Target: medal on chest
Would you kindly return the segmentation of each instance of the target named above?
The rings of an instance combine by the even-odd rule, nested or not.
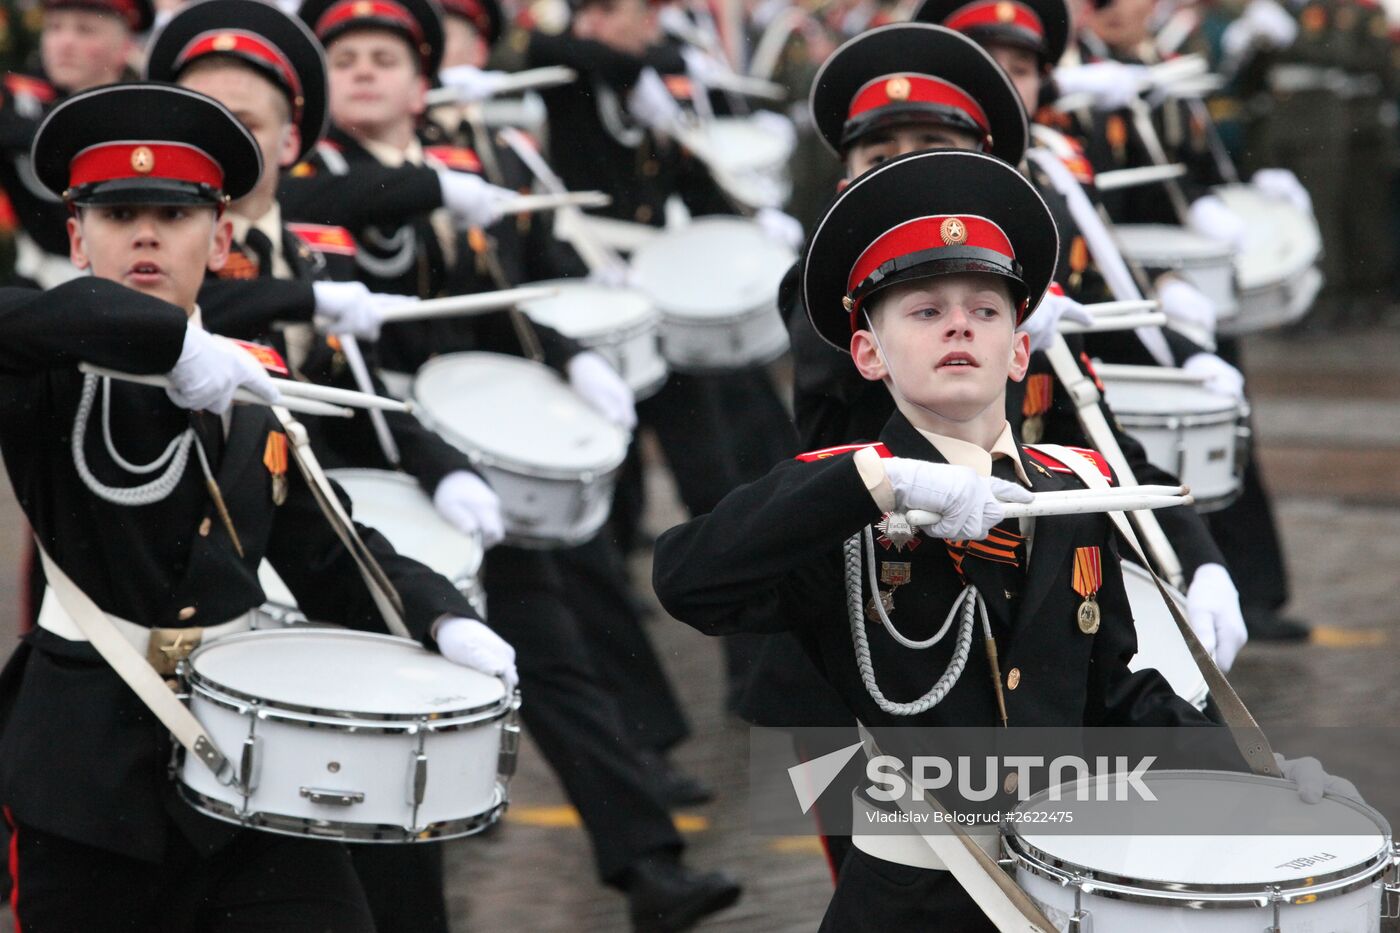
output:
[[[1027,376],[1025,395],[1022,406],[1024,419],[1022,424],[1021,433],[1023,442],[1029,444],[1039,443],[1043,438],[1046,415],[1051,407],[1053,396],[1053,376],[1047,373],[1037,373]]]
[[[272,500],[274,504],[280,506],[286,501],[288,490],[287,471],[288,467],[286,434],[278,431],[269,431],[265,447],[263,461],[271,476]]]
[[[1096,600],[1096,595],[1102,584],[1101,552],[1099,546],[1078,548],[1075,550],[1072,586],[1075,592],[1083,598],[1077,610],[1077,621],[1080,631],[1088,636],[1098,632],[1101,620],[1101,612]]]
[[[894,609],[894,598],[897,588],[910,582],[912,578],[912,562],[902,561],[880,561],[879,581],[890,589],[878,589],[866,605],[866,616],[873,621],[879,621],[881,608],[887,617]]]

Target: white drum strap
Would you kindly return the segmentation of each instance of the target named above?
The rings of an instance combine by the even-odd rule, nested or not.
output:
[[[1269,743],[1257,722],[1202,645],[1175,601],[1171,599],[1162,581],[1146,558],[1131,525],[1121,510],[1106,513],[1131,551],[1130,555],[1138,560],[1150,575],[1201,673],[1217,706],[1241,753],[1254,773],[1274,777],[1282,777]],[[1108,489],[1110,484],[1093,462],[1070,448],[1052,444],[1038,444],[1033,446],[1060,461],[1091,489]]]
[[[116,628],[103,610],[52,560],[36,537],[35,541],[48,583],[63,609],[105,661],[167,729],[180,744],[204,763],[221,783],[230,784],[236,779],[233,768],[196,718],[176,696],[161,676]]]
[[[358,534],[311,448],[305,427],[293,418],[288,410],[280,406],[271,406],[288,437],[293,458],[331,526],[355,562],[374,601],[391,633],[403,637],[412,638],[404,622],[402,601],[394,586]]]

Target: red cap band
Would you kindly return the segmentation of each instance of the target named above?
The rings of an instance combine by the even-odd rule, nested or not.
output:
[[[43,5],[43,9],[85,9],[112,13],[123,19],[129,29],[136,30],[142,26],[142,14],[137,4],[131,0],[48,0]]]
[[[477,31],[485,38],[491,30],[491,19],[483,5],[477,0],[445,0],[442,4],[444,12],[461,16],[469,20]]]
[[[207,185],[216,190],[222,190],[224,174],[219,164],[206,153],[192,146],[167,142],[122,141],[95,145],[77,154],[70,163],[69,184],[73,188],[92,183],[131,178],[157,178]]]
[[[941,248],[977,248],[992,251],[1013,263],[1015,255],[1009,239],[999,226],[986,218],[970,215],[937,215],[909,220],[882,234],[864,250],[853,265],[847,281],[847,296],[851,295],[877,270],[886,263],[912,254],[935,251]],[[850,313],[853,330],[859,308],[859,299],[851,301]]]
[[[242,30],[217,30],[203,33],[195,37],[176,57],[173,68],[177,71],[198,58],[212,54],[229,54],[252,58],[268,66],[278,75],[293,101],[293,122],[299,122],[304,101],[300,77],[291,62],[280,50],[259,36]]]
[[[334,28],[355,19],[370,19],[387,20],[403,27],[418,46],[424,42],[423,32],[416,18],[403,6],[390,0],[342,0],[327,9],[316,23],[314,31],[319,38],[323,38]]]
[[[1041,19],[1030,7],[1012,0],[983,0],[963,7],[946,18],[944,25],[956,31],[963,31],[982,26],[1015,26],[1026,30],[1043,39],[1046,34]]]
[[[853,97],[847,116],[848,121],[880,108],[911,103],[925,103],[953,108],[965,114],[986,136],[990,136],[990,124],[985,112],[975,99],[955,85],[942,79],[916,73],[901,73],[882,76],[866,83]]]

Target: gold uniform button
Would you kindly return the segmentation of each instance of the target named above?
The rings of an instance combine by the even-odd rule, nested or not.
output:
[[[649,223],[653,216],[653,211],[650,205],[643,204],[636,208],[634,215],[637,221],[643,223]]]
[[[1010,794],[1015,793],[1019,783],[1017,772],[1012,772],[1006,776],[1003,785],[1005,793]]]
[[[1007,675],[1007,685],[1008,689],[1013,690],[1017,689],[1021,681],[1021,673],[1019,669],[1012,667]]]
[[[206,537],[209,535],[212,525],[211,519],[209,517],[205,517],[201,522],[198,528],[198,534],[202,537]]]
[[[179,610],[177,615],[179,620],[186,621],[192,618],[196,613],[196,608],[192,606],[188,606]]]

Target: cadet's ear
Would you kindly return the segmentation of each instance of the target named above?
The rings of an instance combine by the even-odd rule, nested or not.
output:
[[[1011,381],[1019,382],[1024,379],[1028,371],[1031,352],[1030,347],[1030,337],[1026,332],[1018,330],[1013,333],[1013,338],[1008,376]]]
[[[211,237],[211,247],[207,267],[210,272],[218,272],[226,265],[231,251],[232,233],[232,226],[231,221],[224,213],[216,214],[214,226]]]
[[[414,97],[411,106],[410,111],[413,115],[418,116],[422,115],[427,110],[426,97],[428,89],[428,78],[420,73],[415,80],[416,82]]]
[[[887,376],[888,370],[882,355],[876,344],[872,332],[862,329],[853,333],[849,347],[852,359],[862,377],[870,381],[881,381]]]
[[[78,212],[74,211],[66,221],[66,227],[70,243],[70,260],[77,269],[86,270],[90,267],[90,261],[86,254],[80,217]]]
[[[299,128],[293,122],[284,125],[278,147],[278,167],[285,168],[292,166],[297,162],[301,144]],[[272,167],[264,166],[264,171],[277,171]]]

